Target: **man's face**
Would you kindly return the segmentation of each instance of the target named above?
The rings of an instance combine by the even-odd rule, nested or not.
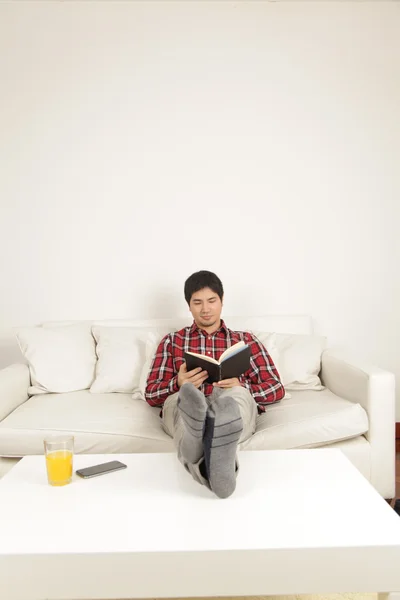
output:
[[[222,308],[222,302],[218,295],[209,288],[203,288],[203,289],[192,294],[189,306],[190,311],[198,327],[207,330],[215,330],[219,327]]]

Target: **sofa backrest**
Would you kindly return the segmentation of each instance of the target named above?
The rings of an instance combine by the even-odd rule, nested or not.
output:
[[[254,316],[233,316],[231,317],[222,315],[226,324],[230,329],[237,330],[255,330],[268,331],[289,334],[313,334],[313,326],[311,317],[306,315],[276,315]],[[93,325],[151,328],[156,328],[168,332],[180,329],[191,324],[192,320],[190,316],[186,317],[181,317],[162,319],[124,319],[96,320],[89,322]],[[43,323],[46,327],[77,323],[77,321],[55,321]]]
[[[114,392],[139,393],[143,399],[148,374],[159,343],[166,334],[191,324],[192,318],[177,318],[173,319],[124,319],[45,322],[40,326],[19,329],[17,335],[24,356],[30,363],[32,384],[29,390],[30,394],[49,392],[65,392],[89,389],[95,393],[110,393]],[[246,316],[224,317],[228,326],[235,330],[246,330],[252,332],[266,348],[279,372],[286,389],[322,389],[319,376],[321,357],[326,341],[324,337],[313,334],[312,319],[302,315],[280,316]]]

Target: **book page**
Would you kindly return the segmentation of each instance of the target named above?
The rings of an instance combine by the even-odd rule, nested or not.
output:
[[[220,363],[231,355],[234,354],[239,351],[244,347],[246,346],[245,342],[241,341],[233,345],[222,353],[219,360]]]
[[[213,358],[206,355],[192,352],[186,352],[187,354],[192,356],[201,358],[202,359],[215,364],[219,364],[219,362]]]

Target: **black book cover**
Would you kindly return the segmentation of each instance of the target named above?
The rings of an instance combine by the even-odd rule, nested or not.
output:
[[[238,377],[247,371],[250,367],[250,357],[251,355],[249,346],[244,346],[241,350],[224,359],[221,364],[217,364],[199,356],[194,356],[185,352],[184,356],[187,367],[187,371],[200,367],[208,372],[208,377],[206,382],[211,383],[230,378]]]

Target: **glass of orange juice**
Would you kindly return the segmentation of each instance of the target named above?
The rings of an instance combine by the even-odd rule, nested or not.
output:
[[[54,436],[44,439],[44,450],[45,454],[48,480],[49,484],[55,486],[62,486],[70,483],[72,479],[74,444],[74,436]]]

